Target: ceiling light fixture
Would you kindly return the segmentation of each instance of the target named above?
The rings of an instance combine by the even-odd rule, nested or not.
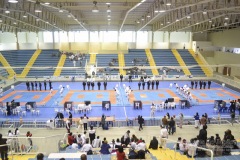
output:
[[[110,5],[112,3],[106,3],[106,5]]]
[[[213,20],[209,19],[209,23],[213,22],[211,21]]]
[[[12,23],[15,25],[18,23],[14,22]]]
[[[190,19],[192,17],[189,15],[185,18]]]
[[[180,20],[177,18],[176,21],[177,22]]]
[[[108,7],[107,12],[110,13],[111,12],[110,5],[108,5]]]
[[[163,25],[163,23],[160,24]]]
[[[197,21],[196,25],[200,24],[198,23]]]
[[[136,23],[140,23],[139,19],[138,21],[137,19]]]
[[[26,12],[23,16],[23,18],[27,18],[27,15]]]
[[[0,23],[4,22],[3,21],[0,17]]]
[[[108,21],[112,20],[110,19],[109,17]]]
[[[205,16],[207,13],[207,12],[206,8],[204,8],[203,13]]]
[[[7,14],[11,13],[10,12],[7,6],[5,12]]]
[[[41,8],[40,7],[40,2],[37,0],[35,4],[35,12],[38,13],[42,12]]]
[[[18,3],[18,0],[8,0],[9,3]]]
[[[111,17],[110,13],[109,15],[108,13],[107,17]]]
[[[230,18],[227,16],[223,19],[228,20]]]
[[[94,13],[98,13],[99,11],[97,6],[95,5],[97,5],[97,1],[93,1],[94,7],[93,5],[92,12]]]
[[[169,24],[170,22],[171,21],[166,22]]]
[[[168,0],[166,3],[167,6],[170,6],[171,4],[170,0]]]
[[[48,2],[43,3],[46,5],[47,5],[51,4]]]
[[[68,17],[71,18],[71,16],[72,15],[68,14]]]
[[[149,12],[148,11],[147,17],[150,18],[151,17]]]
[[[145,20],[143,16],[142,16],[141,20],[144,21]]]

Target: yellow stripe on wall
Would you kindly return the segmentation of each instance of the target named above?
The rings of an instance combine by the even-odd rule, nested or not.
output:
[[[145,49],[146,55],[148,59],[148,61],[152,69],[152,74],[155,75],[159,75],[159,73],[156,67],[156,65],[154,59],[150,50],[151,49]]]

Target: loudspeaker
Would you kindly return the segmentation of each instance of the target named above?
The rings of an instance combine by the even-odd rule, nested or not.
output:
[[[168,98],[168,102],[174,102],[174,98]]]

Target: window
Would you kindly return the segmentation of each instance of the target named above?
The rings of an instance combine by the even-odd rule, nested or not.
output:
[[[90,42],[99,42],[98,32],[96,31],[94,32],[90,32]]]
[[[53,41],[53,37],[52,32],[43,32],[43,38],[44,42],[48,43],[52,43]]]
[[[135,32],[131,31],[123,31],[125,32],[121,32],[119,35],[119,42],[135,42]]]
[[[89,31],[81,31],[79,32],[75,32],[74,37],[75,35],[75,42],[88,42],[89,41],[88,32]]]
[[[137,32],[137,42],[148,42],[148,32],[146,31],[141,31]]]

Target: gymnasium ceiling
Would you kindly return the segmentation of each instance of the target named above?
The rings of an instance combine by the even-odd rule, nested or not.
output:
[[[97,1],[91,0],[0,0],[0,30],[3,31],[13,32],[24,31],[81,31],[135,31],[173,31],[210,32],[220,31],[239,27],[240,19],[240,0],[95,0]]]

